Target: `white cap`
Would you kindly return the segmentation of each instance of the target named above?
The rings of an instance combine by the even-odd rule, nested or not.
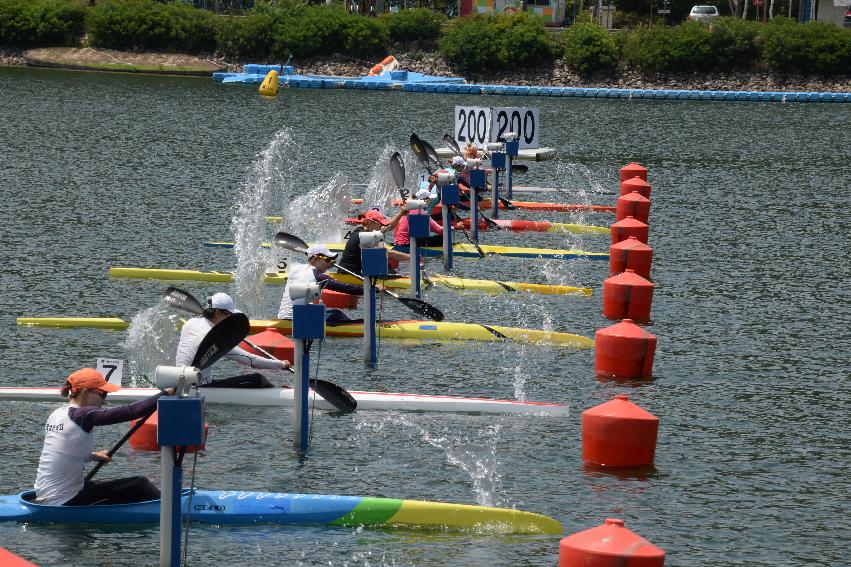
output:
[[[415,198],[418,199],[424,200],[432,198],[431,197],[431,191],[427,188],[420,188],[415,194]]]
[[[231,296],[223,292],[219,292],[208,298],[207,303],[208,308],[226,310],[232,313],[240,313],[240,311],[235,308],[235,302]]]
[[[464,165],[465,167],[466,163],[465,160],[460,156],[454,156],[451,161],[451,165],[453,166],[460,165]]]
[[[335,259],[337,258],[338,254],[331,252],[326,246],[319,244],[314,244],[307,248],[306,253],[309,258],[320,255],[328,258]]]

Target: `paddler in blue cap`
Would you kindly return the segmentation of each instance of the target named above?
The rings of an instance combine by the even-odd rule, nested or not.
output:
[[[318,283],[322,288],[351,295],[363,296],[363,287],[338,281],[324,273],[333,266],[339,254],[331,252],[326,246],[319,244],[311,245],[306,251],[307,257],[307,264],[294,264],[290,267],[278,314],[278,319],[293,319],[293,306],[297,304],[305,304],[304,298],[292,300],[290,296],[290,290],[291,284],[303,284]],[[326,321],[362,321],[350,319],[341,309],[326,309]]]
[[[225,293],[219,292],[208,298],[206,307],[201,316],[189,319],[182,327],[175,360],[175,366],[190,366],[203,339],[213,327],[232,313],[239,313],[231,296]],[[254,373],[213,380],[211,368],[202,370],[200,386],[207,387],[248,388],[266,388],[275,386],[259,373]],[[262,357],[238,347],[234,347],[226,356],[230,359],[244,365],[259,369],[284,370],[290,366],[289,362]]]

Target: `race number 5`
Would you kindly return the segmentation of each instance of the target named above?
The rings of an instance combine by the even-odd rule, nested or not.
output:
[[[483,147],[490,141],[491,117],[491,109],[484,107],[467,107],[455,106],[455,137],[461,147],[469,143],[474,143],[479,147]]]
[[[494,141],[505,142],[505,135],[512,132],[519,135],[520,148],[539,148],[539,140],[540,109],[535,107],[494,107],[493,112],[492,136]]]
[[[96,368],[104,377],[104,379],[113,384],[120,385],[122,384],[123,365],[123,359],[100,358],[96,358]]]

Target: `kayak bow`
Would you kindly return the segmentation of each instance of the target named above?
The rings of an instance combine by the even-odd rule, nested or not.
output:
[[[411,339],[440,341],[457,340],[467,340],[489,342],[508,340],[521,343],[558,345],[582,349],[594,348],[594,340],[584,336],[570,333],[482,324],[423,320],[380,321],[377,326],[379,336],[383,339]],[[20,326],[68,328],[96,328],[120,330],[128,328],[131,323],[119,318],[54,317],[46,318],[18,317],[16,323]],[[364,330],[362,322],[352,322],[326,326],[326,335],[334,337],[362,337]],[[261,332],[271,327],[275,328],[286,334],[291,334],[292,320],[271,319],[271,320],[250,320],[251,333]]]
[[[577,295],[592,296],[592,288],[561,285],[541,284],[522,282],[510,282],[464,278],[436,274],[426,277],[424,283],[456,290],[471,291],[480,291],[494,295],[509,292],[524,292],[547,295]],[[175,269],[138,268],[126,267],[109,267],[109,277],[179,281],[234,282],[234,272],[199,271]],[[395,277],[378,279],[387,289],[411,289],[411,280],[407,277]],[[287,272],[264,273],[264,283],[271,285],[285,285],[287,280]],[[345,273],[329,273],[329,275],[342,282],[357,284],[361,281]]]
[[[434,529],[445,531],[466,531],[507,534],[563,534],[563,528],[557,520],[539,514],[503,508],[414,500],[336,495],[298,494],[242,491],[219,491],[195,490],[189,510],[189,490],[184,490],[182,500],[183,512],[195,523],[222,525],[276,524],[283,525],[326,525],[352,527],[363,527]],[[0,521],[73,524],[125,524],[158,523],[160,518],[160,500],[128,504],[83,506],[52,506],[36,504],[30,501],[35,491],[27,491],[19,494],[0,496]]]
[[[425,411],[481,414],[526,415],[564,417],[569,416],[569,407],[565,404],[455,396],[384,392],[350,391],[351,396],[357,401],[357,411],[370,410],[399,411]],[[293,407],[294,389],[287,387],[265,388],[202,388],[201,392],[207,403],[257,407]],[[57,402],[63,400],[57,387],[0,387],[0,400],[34,401]],[[109,395],[110,400],[122,402],[133,402],[145,399],[157,393],[157,388],[123,388]],[[334,411],[335,407],[317,395],[315,402],[316,409]]]

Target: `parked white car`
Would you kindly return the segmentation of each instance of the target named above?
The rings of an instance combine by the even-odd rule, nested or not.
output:
[[[720,16],[720,14],[716,6],[710,5],[697,5],[692,7],[688,17],[689,20],[691,20],[706,24],[710,24]]]

